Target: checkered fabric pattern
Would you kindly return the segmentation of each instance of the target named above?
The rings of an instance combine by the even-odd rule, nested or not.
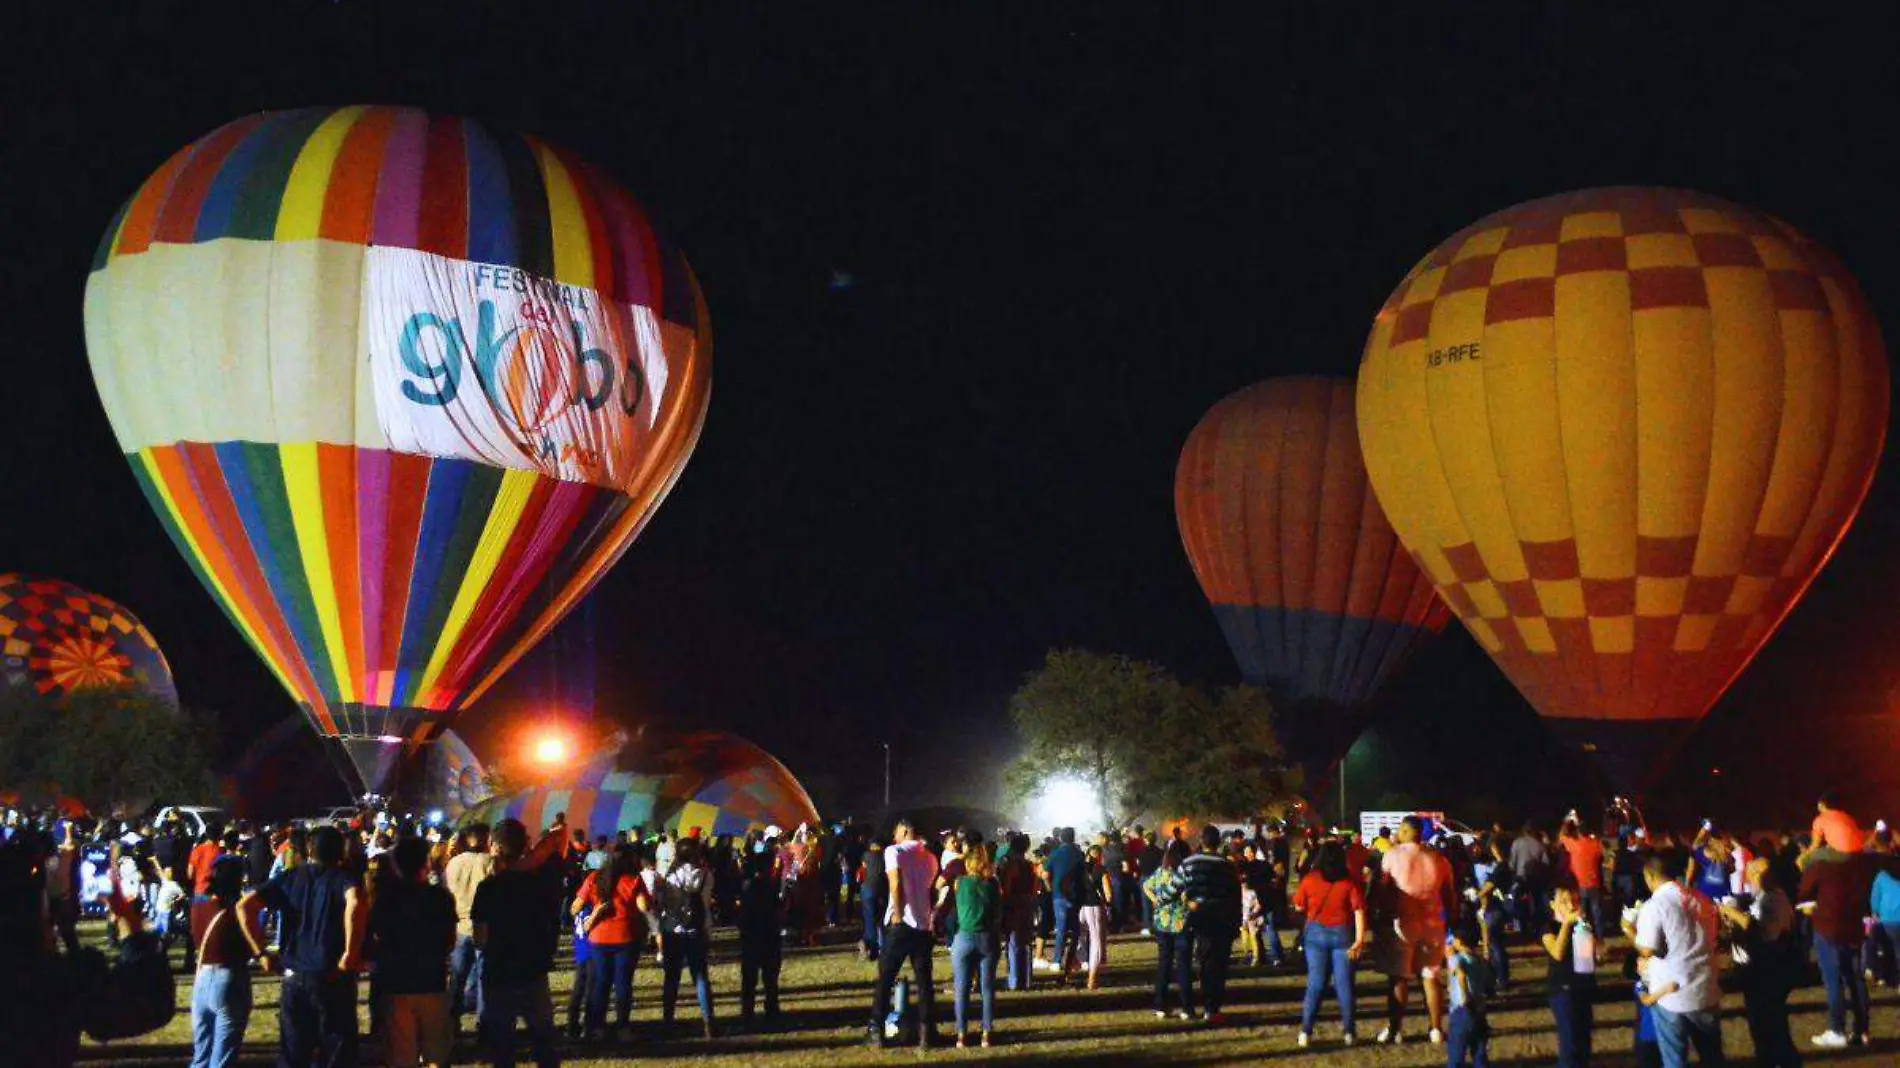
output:
[[[545,826],[556,812],[566,812],[569,825],[596,837],[639,826],[684,834],[697,827],[705,835],[735,835],[773,824],[789,829],[801,823],[817,823],[818,815],[803,787],[782,764],[752,743],[724,732],[649,733],[589,760],[557,781],[486,801],[470,809],[465,820],[490,822],[507,816],[533,827]]]
[[[1779,220],[1711,197],[1671,190],[1605,188],[1528,203],[1482,220],[1445,241],[1406,276],[1379,314],[1360,369],[1359,415],[1369,475],[1395,530],[1448,605],[1543,715],[1579,719],[1692,719],[1703,714],[1771,634],[1824,562],[1857,511],[1877,462],[1887,420],[1887,368],[1877,326],[1856,285],[1835,257]]]
[[[14,574],[0,575],[0,665],[7,685],[31,688],[42,695],[135,684],[165,699],[177,700],[170,670],[149,631],[132,613],[110,600],[60,580]]]

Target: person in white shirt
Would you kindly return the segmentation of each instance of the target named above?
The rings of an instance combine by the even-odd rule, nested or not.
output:
[[[1719,920],[1716,906],[1707,896],[1681,883],[1686,871],[1686,858],[1673,850],[1651,856],[1642,873],[1651,895],[1642,906],[1630,934],[1643,963],[1645,979],[1651,990],[1675,987],[1653,1005],[1664,1068],[1687,1068],[1691,1046],[1702,1064],[1722,1064],[1718,946]]]
[[[899,821],[893,830],[893,844],[882,852],[889,889],[889,902],[882,941],[869,1030],[869,1044],[874,1048],[885,1047],[884,1021],[889,1014],[893,984],[907,959],[911,964],[918,993],[918,1030],[920,1047],[929,1048],[935,1041],[932,1024],[934,1005],[932,954],[934,949],[932,888],[939,871],[939,863],[918,837],[909,821]]]

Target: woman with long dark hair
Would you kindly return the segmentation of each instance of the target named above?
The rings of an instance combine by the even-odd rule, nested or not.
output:
[[[614,999],[614,1023],[604,1029],[610,1039],[630,1023],[633,978],[646,932],[644,913],[651,911],[651,900],[641,876],[638,848],[626,844],[617,847],[609,867],[591,873],[577,895],[573,907],[576,916],[582,918],[576,933],[584,935],[591,945],[589,988],[584,1031],[592,1037],[603,1033],[610,989]]]
[[[1298,1045],[1308,1046],[1329,977],[1340,1005],[1343,1043],[1351,1046],[1355,1040],[1354,967],[1366,944],[1367,931],[1365,891],[1348,867],[1343,846],[1331,840],[1317,850],[1312,868],[1303,876],[1290,906],[1304,915],[1306,923],[1302,941],[1308,973]]]
[[[191,1000],[193,1048],[192,1068],[228,1068],[236,1062],[248,1023],[253,1000],[248,965],[255,949],[249,942],[236,906],[243,889],[244,869],[241,859],[229,855],[213,863],[206,897],[195,906],[194,936],[197,940],[197,961]]]

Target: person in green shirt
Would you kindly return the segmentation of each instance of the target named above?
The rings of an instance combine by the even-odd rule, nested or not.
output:
[[[1175,1015],[1181,1019],[1192,1019],[1194,1012],[1191,959],[1192,939],[1186,928],[1188,910],[1178,869],[1185,851],[1178,842],[1171,844],[1163,853],[1160,866],[1143,882],[1143,892],[1152,907],[1152,933],[1158,945],[1154,1000],[1154,1016],[1158,1019],[1167,1017],[1166,1000],[1171,978],[1178,989],[1179,1007]]]
[[[981,1046],[990,1047],[994,1010],[994,982],[999,951],[1000,895],[988,843],[977,843],[962,856],[963,872],[954,885],[957,932],[951,947],[955,997],[956,1047],[966,1047],[968,1007],[972,983],[979,987],[981,1002]]]

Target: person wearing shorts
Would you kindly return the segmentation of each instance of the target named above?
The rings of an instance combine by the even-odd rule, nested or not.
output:
[[[1397,833],[1397,842],[1380,860],[1381,878],[1393,907],[1387,970],[1390,978],[1387,1027],[1378,1035],[1378,1042],[1396,1044],[1403,1042],[1402,1028],[1413,977],[1422,979],[1432,1043],[1442,1043],[1446,992],[1443,984],[1444,950],[1447,918],[1456,912],[1452,874],[1447,859],[1421,841],[1423,825],[1416,817],[1406,817]]]

